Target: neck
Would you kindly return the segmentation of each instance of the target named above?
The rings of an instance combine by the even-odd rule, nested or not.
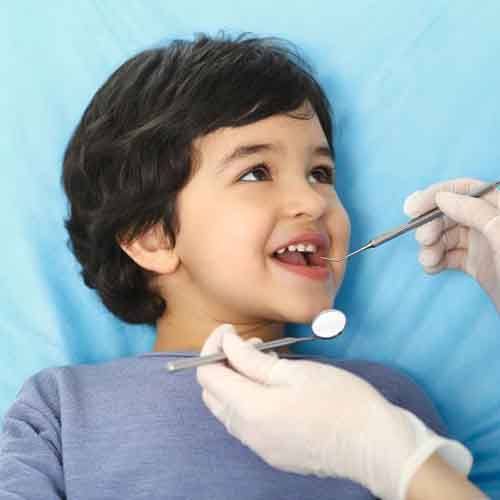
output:
[[[206,340],[213,330],[224,323],[231,323],[235,328],[239,336],[245,340],[255,337],[262,339],[265,342],[282,338],[284,325],[281,323],[251,323],[240,324],[236,322],[226,321],[219,322],[215,321],[208,321],[204,323],[198,321],[194,322],[191,318],[185,320],[181,322],[172,317],[163,317],[157,322],[156,329],[156,340],[154,345],[153,352],[191,351],[200,352]],[[289,352],[285,347],[278,352]]]

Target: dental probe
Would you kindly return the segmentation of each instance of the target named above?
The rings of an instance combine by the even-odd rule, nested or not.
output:
[[[417,228],[431,221],[444,215],[440,209],[434,208],[412,219],[411,220],[395,229],[382,234],[369,242],[364,246],[340,259],[336,258],[319,257],[322,259],[334,262],[340,262],[354,255],[362,252],[370,248],[374,248],[399,236],[409,231]],[[500,181],[497,181],[470,193],[469,196],[478,198],[490,190],[500,185]]]
[[[296,337],[288,337],[272,341],[265,342],[255,345],[255,348],[262,351],[307,341],[316,340],[316,339],[325,340],[331,339],[341,334],[344,330],[346,323],[346,317],[341,311],[333,309],[328,309],[322,311],[317,315],[312,324],[313,336],[294,338]],[[166,370],[171,373],[179,370],[196,367],[207,364],[228,359],[224,352],[182,360],[168,362],[165,366]]]

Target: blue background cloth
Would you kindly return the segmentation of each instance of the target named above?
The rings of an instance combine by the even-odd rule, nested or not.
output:
[[[401,209],[406,195],[435,182],[465,176],[489,181],[500,178],[498,138],[500,127],[500,66],[496,63],[500,52],[500,6],[493,0],[476,3],[461,0],[359,2],[317,1],[312,3],[256,0],[242,4],[219,0],[208,3],[186,0],[182,2],[109,0],[101,2],[17,2],[0,6],[1,93],[0,148],[2,155],[0,191],[0,222],[3,243],[0,248],[0,415],[7,410],[24,380],[44,367],[84,362],[93,363],[151,350],[155,333],[148,327],[126,325],[110,315],[80,279],[78,266],[67,247],[63,220],[67,208],[59,181],[63,150],[88,101],[114,69],[140,50],[179,37],[192,39],[194,32],[216,33],[220,28],[235,34],[244,31],[284,37],[297,44],[313,66],[334,107],[337,127],[336,141],[339,194],[350,215],[353,227],[352,250],[376,235],[408,220]],[[471,478],[491,495],[500,496],[500,323],[498,313],[477,284],[463,273],[449,272],[427,277],[417,262],[417,243],[408,235],[352,259],[336,306],[348,315],[348,327],[344,335],[330,345],[319,343],[301,347],[298,352],[380,361],[405,371],[431,396],[454,437],[460,439],[476,456]],[[304,325],[288,325],[289,335],[306,335],[310,329]]]

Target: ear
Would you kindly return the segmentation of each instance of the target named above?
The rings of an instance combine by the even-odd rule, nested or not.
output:
[[[160,224],[157,224],[130,242],[117,241],[124,252],[141,267],[147,270],[155,272],[159,274],[167,274],[171,273],[178,267],[179,259],[174,250],[171,246]]]

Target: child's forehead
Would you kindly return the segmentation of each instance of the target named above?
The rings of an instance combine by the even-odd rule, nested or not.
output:
[[[193,144],[198,153],[216,157],[225,162],[230,161],[242,156],[246,153],[268,152],[283,152],[289,147],[299,146],[303,143],[308,148],[322,144],[328,147],[326,137],[316,114],[306,119],[300,119],[284,114],[277,114],[246,125],[235,127],[223,127],[196,139]],[[234,152],[228,156],[229,151]]]

